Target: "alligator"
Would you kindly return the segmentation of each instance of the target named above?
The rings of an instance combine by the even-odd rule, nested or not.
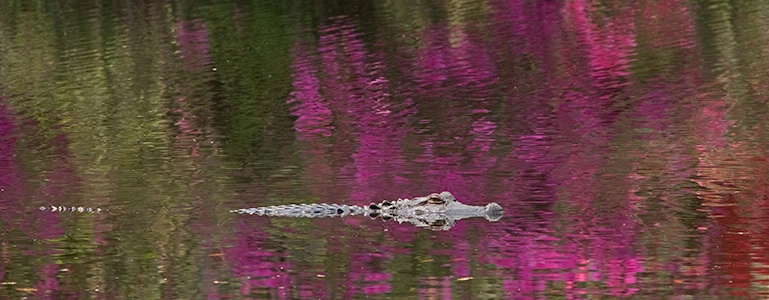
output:
[[[321,203],[317,204],[291,204],[230,210],[230,212],[242,214],[277,217],[317,218],[350,216],[361,215],[386,220],[394,220],[400,223],[408,222],[416,226],[433,230],[449,230],[460,220],[473,217],[482,217],[490,221],[494,222],[500,219],[504,213],[503,209],[499,204],[492,202],[484,206],[474,206],[461,203],[449,192],[445,191],[440,193],[434,193],[427,196],[410,199],[399,199],[395,201],[384,201],[366,206]],[[98,208],[55,206],[42,206],[40,211],[63,212],[98,213],[107,210]]]
[[[362,215],[374,218],[380,217],[384,220],[394,220],[400,223],[409,222],[416,226],[436,230],[447,230],[451,228],[460,220],[473,217],[483,217],[489,221],[495,222],[501,218],[504,212],[499,204],[492,202],[484,206],[473,206],[464,204],[458,201],[450,192],[445,191],[440,193],[434,193],[427,196],[410,199],[399,199],[395,202],[386,200],[380,203],[373,203],[367,206],[363,206],[336,204],[293,204],[261,207],[231,210],[230,212],[262,216],[319,218],[330,217],[339,217],[351,215]]]

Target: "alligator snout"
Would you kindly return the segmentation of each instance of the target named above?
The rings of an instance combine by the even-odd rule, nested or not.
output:
[[[487,204],[484,209],[485,211],[485,217],[487,220],[492,221],[492,222],[497,221],[503,216],[504,212],[503,207],[498,204],[494,202],[490,202],[492,203]]]

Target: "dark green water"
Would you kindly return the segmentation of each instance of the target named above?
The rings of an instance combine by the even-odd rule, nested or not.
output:
[[[769,40],[769,5],[761,1],[597,1],[489,1],[104,1],[0,1],[0,299],[615,299],[703,299],[764,298],[769,296]],[[263,217],[229,213],[232,209],[293,203],[332,203],[358,205],[443,191],[450,191],[463,203],[481,205],[494,201],[505,207],[505,217],[493,223],[480,218],[461,220],[447,231],[434,231],[404,223],[356,216],[320,219]],[[100,207],[100,213],[51,212],[49,206]]]

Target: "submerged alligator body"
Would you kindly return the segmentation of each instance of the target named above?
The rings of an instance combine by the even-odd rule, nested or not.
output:
[[[476,217],[482,217],[489,221],[495,222],[501,218],[504,212],[499,204],[492,202],[484,206],[474,206],[461,203],[449,192],[444,191],[440,193],[434,193],[427,196],[410,199],[399,199],[395,201],[384,201],[366,206],[335,204],[296,204],[260,207],[231,210],[230,212],[253,215],[276,217],[316,218],[337,217],[361,215],[386,220],[394,220],[400,223],[408,222],[416,226],[436,230],[447,230],[453,227],[459,220]],[[63,212],[99,213],[107,210],[99,208],[53,206],[42,206],[40,211]]]
[[[410,199],[399,199],[395,201],[385,201],[364,206],[333,204],[294,204],[231,210],[231,212],[263,216],[320,218],[327,217],[339,217],[351,215],[362,215],[374,218],[380,217],[384,220],[394,220],[400,223],[408,222],[418,227],[428,228],[434,230],[447,230],[451,228],[460,220],[475,217],[481,217],[493,222],[499,220],[504,213],[502,208],[499,204],[492,202],[484,206],[472,206],[461,203],[449,192],[444,191],[440,193],[434,193],[427,196]]]

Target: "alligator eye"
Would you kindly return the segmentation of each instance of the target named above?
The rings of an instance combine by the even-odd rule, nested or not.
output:
[[[431,194],[428,198],[428,203],[433,204],[443,204],[445,203],[444,199],[441,198],[440,195],[436,194]]]
[[[437,227],[441,227],[447,224],[446,220],[440,219],[434,221],[429,225]]]

